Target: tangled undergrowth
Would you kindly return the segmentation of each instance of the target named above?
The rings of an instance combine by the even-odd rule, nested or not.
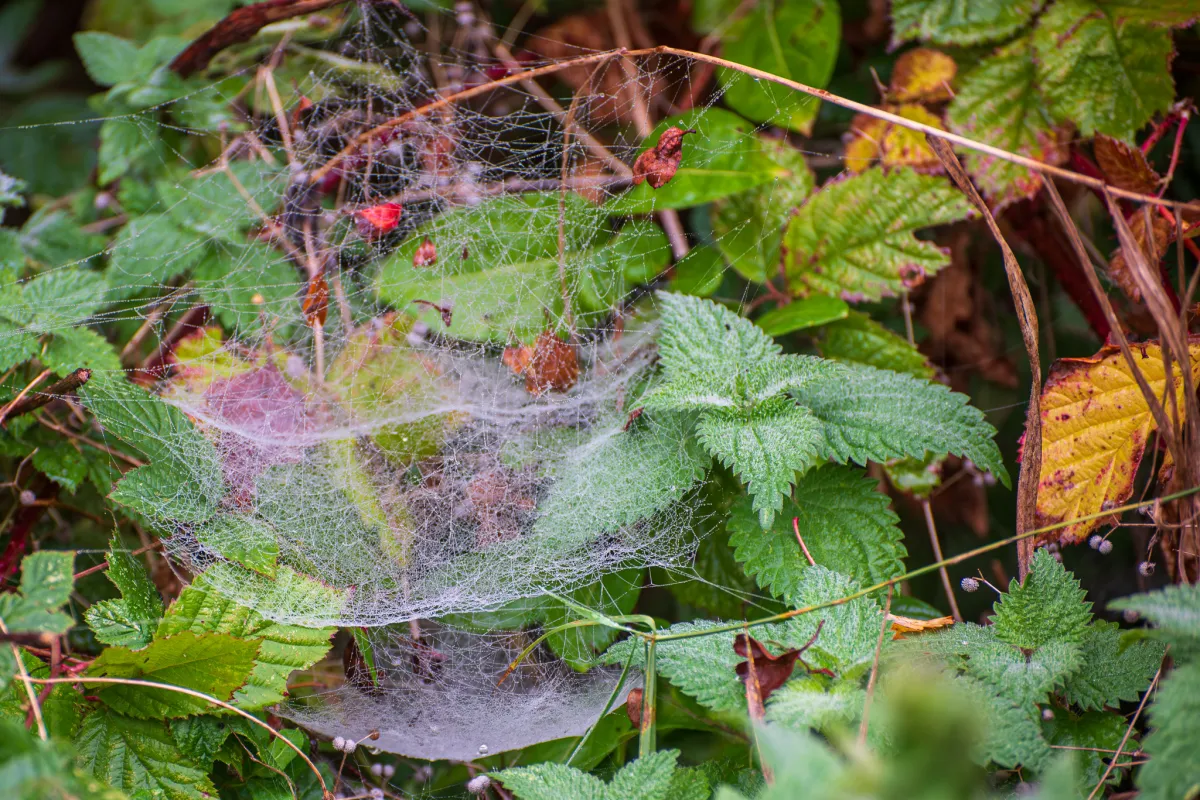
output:
[[[545,3],[90,0],[79,20],[29,0],[4,8],[0,148],[0,576],[0,784],[20,797],[273,797],[732,798],[1190,797],[1200,790],[1200,593],[1199,338],[1193,335],[1200,230],[1193,101],[1200,47],[1191,3],[1101,0],[960,4],[940,0],[606,3],[568,11]]]

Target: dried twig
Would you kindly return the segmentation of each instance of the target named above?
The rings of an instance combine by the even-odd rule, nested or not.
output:
[[[944,559],[929,499],[923,499],[921,503],[933,551],[937,562],[942,563]],[[938,570],[950,607],[953,616],[956,622],[963,622],[946,566],[944,564]]]
[[[1017,492],[1017,533],[1033,530],[1036,526],[1036,511],[1042,459],[1041,446],[1042,442],[1040,400],[1042,379],[1039,349],[1039,326],[1035,307],[1019,263],[1000,230],[993,215],[947,142],[926,136],[929,145],[960,189],[982,215],[1001,250],[1006,272],[1031,370],[1031,386]],[[1032,539],[1022,539],[1018,545],[1019,578],[1023,581],[1031,566],[1035,544]]]
[[[1162,673],[1162,667],[1160,666],[1139,704],[1113,757],[1109,762],[1103,774],[1089,795],[1087,800],[1092,800],[1103,787],[1120,756],[1149,698],[1153,694]]]
[[[865,746],[868,730],[870,709],[877,680],[883,640],[890,624],[889,615],[893,596],[894,586],[888,585],[882,623],[877,642],[872,667],[867,686],[858,738],[859,747]]]
[[[28,390],[32,388],[33,383],[15,399],[3,409],[0,409],[0,428],[4,427],[8,420],[37,409],[60,397],[74,392],[86,383],[91,377],[91,369],[81,368],[76,370],[69,375],[49,386],[46,390],[31,396],[27,395]],[[41,374],[48,374],[49,369]]]

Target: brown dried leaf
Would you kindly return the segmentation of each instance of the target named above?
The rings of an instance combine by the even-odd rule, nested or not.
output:
[[[630,721],[635,729],[640,729],[642,721],[642,710],[644,693],[642,688],[637,688],[630,691],[627,697],[625,705],[626,713]]]
[[[564,392],[574,386],[579,374],[578,358],[574,347],[558,338],[551,330],[540,333],[533,347],[523,344],[516,347],[506,347],[501,359],[516,375],[525,377],[527,392],[539,396],[549,390]]]
[[[346,681],[361,693],[375,695],[379,693],[379,689],[373,679],[369,668],[355,638],[351,636],[343,652],[343,669]]]
[[[936,630],[954,624],[954,618],[950,616],[926,620],[900,616],[889,613],[887,618],[891,624],[890,626],[893,632],[893,639],[902,639],[905,634],[920,633],[930,630]]]
[[[890,98],[899,102],[917,102],[934,103],[949,100],[952,96],[951,86],[957,72],[957,66],[953,58],[943,52],[928,48],[916,48],[901,55],[894,66],[889,91]]]
[[[750,674],[750,660],[752,655],[754,674],[757,681],[757,693],[762,702],[766,701],[771,693],[783,685],[791,676],[803,649],[790,649],[777,656],[770,654],[762,643],[745,633],[739,633],[735,639],[733,647],[737,654],[749,660],[738,663],[735,669],[738,676],[744,682],[748,681]]]
[[[431,266],[437,262],[437,252],[435,243],[430,238],[425,238],[414,253],[412,262],[415,267],[421,268]]]
[[[681,162],[683,137],[696,131],[691,129],[683,130],[677,127],[669,127],[662,133],[656,146],[643,152],[634,163],[632,182],[637,185],[645,181],[655,189],[660,188],[673,178]]]
[[[1150,214],[1152,236],[1147,238],[1146,227],[1146,215],[1139,211],[1132,216],[1129,221],[1131,231],[1138,244],[1147,255],[1150,263],[1155,266],[1161,261],[1175,235],[1175,226],[1158,214]],[[1118,247],[1112,255],[1108,269],[1110,278],[1135,302],[1141,302],[1142,296],[1135,278],[1129,268],[1122,248]]]
[[[309,281],[302,303],[302,312],[309,327],[324,326],[327,318],[329,294],[329,287],[323,276],[319,274]]]
[[[1093,144],[1093,151],[1098,164],[1109,182],[1118,188],[1145,194],[1155,194],[1161,179],[1149,164],[1139,148],[1101,134],[1097,134]]]

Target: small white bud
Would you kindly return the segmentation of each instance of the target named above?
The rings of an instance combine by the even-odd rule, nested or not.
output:
[[[391,779],[395,773],[395,767],[391,764],[384,764],[383,767],[383,777],[387,779]]]
[[[1054,714],[1053,710],[1049,708],[1042,709],[1042,718],[1046,721],[1050,721],[1054,719]]]
[[[960,584],[962,590],[969,593],[977,591],[980,585],[979,580],[972,577],[964,577]]]
[[[378,777],[382,776],[383,772],[383,765],[380,763],[373,763],[370,767],[370,771],[372,775]]]
[[[371,800],[383,800],[385,796],[383,790],[377,787],[370,789],[369,794]]]
[[[1131,624],[1137,622],[1139,618],[1139,613],[1132,609],[1126,609],[1122,615],[1125,622]]]
[[[490,777],[486,775],[478,775],[470,780],[466,786],[468,792],[477,796],[482,796],[491,787],[492,783]]]
[[[1144,561],[1138,564],[1138,573],[1144,577],[1149,577],[1153,575],[1155,571],[1155,562]]]
[[[341,736],[337,736],[333,738],[332,744],[335,750],[339,751],[343,751],[346,744],[346,740]]]
[[[35,504],[38,499],[33,491],[27,489],[21,491],[19,495],[19,503],[23,506],[31,506]]]
[[[1089,538],[1088,545],[1093,549],[1099,549],[1099,548],[1104,540],[1101,536],[1097,535],[1093,535]]]
[[[1111,540],[1104,539],[1099,545],[1097,549],[1103,555],[1110,554],[1113,548],[1113,544]]]
[[[344,743],[343,751],[347,754],[353,754],[357,748],[357,742],[352,739],[347,739]]]

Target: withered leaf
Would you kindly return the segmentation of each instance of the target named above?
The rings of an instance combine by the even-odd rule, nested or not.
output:
[[[579,374],[578,358],[574,347],[561,339],[550,330],[540,333],[533,347],[526,345],[505,348],[501,359],[516,375],[525,377],[526,390],[537,397],[549,390],[564,392],[574,386]]]
[[[1155,194],[1161,179],[1149,164],[1140,149],[1099,133],[1093,142],[1093,151],[1098,164],[1109,182],[1118,188],[1145,194]]]
[[[414,253],[413,258],[413,265],[418,268],[431,266],[437,262],[437,252],[435,243],[430,238],[425,238]]]
[[[661,188],[673,178],[681,162],[683,137],[696,131],[691,129],[685,130],[673,126],[668,128],[662,133],[656,146],[643,152],[634,163],[632,170],[633,174],[632,181],[635,186],[645,181],[655,189]]]
[[[302,312],[309,327],[324,326],[327,318],[329,293],[329,287],[323,275],[319,273],[309,281],[302,303]]]
[[[897,60],[893,69],[888,93],[891,99],[900,102],[910,102],[915,101],[929,103],[942,102],[951,99],[951,85],[957,73],[957,66],[952,57],[940,51],[928,48],[916,48],[902,54]]]
[[[734,641],[734,649],[737,654],[747,659],[736,666],[735,670],[740,679],[745,683],[749,678],[751,653],[758,686],[758,694],[763,702],[790,678],[801,653],[802,649],[790,649],[777,656],[770,654],[762,643],[745,633],[739,633]]]
[[[347,682],[360,692],[367,694],[375,695],[379,693],[378,688],[356,639],[352,636],[347,643],[343,652],[343,670]]]
[[[403,209],[402,204],[394,202],[386,202],[355,211],[354,216],[359,234],[368,239],[375,239],[391,231],[398,225]]]
[[[1157,265],[1165,254],[1175,235],[1175,226],[1160,215],[1151,213],[1150,218],[1151,236],[1147,236],[1146,225],[1146,215],[1139,210],[1129,220],[1130,228],[1135,240],[1142,249],[1152,265]],[[1109,275],[1133,301],[1140,302],[1142,298],[1141,292],[1125,258],[1122,248],[1117,248],[1111,258],[1109,265]]]
[[[625,705],[626,713],[630,721],[635,729],[640,729],[642,722],[642,710],[644,693],[642,689],[637,688],[630,691],[627,697]]]

